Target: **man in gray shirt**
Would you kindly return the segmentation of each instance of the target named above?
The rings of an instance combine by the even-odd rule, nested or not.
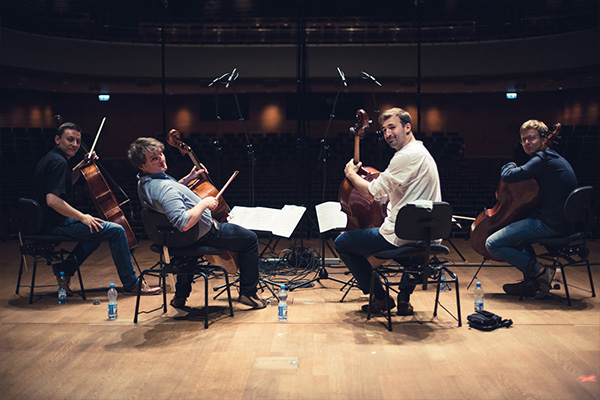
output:
[[[258,239],[255,233],[237,225],[224,222],[219,223],[214,220],[211,213],[218,205],[218,201],[215,197],[209,196],[202,198],[188,188],[187,184],[194,181],[202,173],[207,171],[195,168],[187,175],[178,181],[166,173],[167,167],[163,144],[154,138],[143,137],[138,139],[129,147],[128,156],[131,163],[141,171],[138,177],[138,195],[143,206],[166,215],[173,226],[181,231],[187,231],[198,223],[199,227],[199,244],[221,248],[237,253],[240,272],[240,302],[255,309],[265,308],[267,303],[257,295],[257,285],[259,280],[258,263]],[[171,304],[174,308],[183,308],[191,291],[191,277],[182,274],[177,278],[176,292]]]

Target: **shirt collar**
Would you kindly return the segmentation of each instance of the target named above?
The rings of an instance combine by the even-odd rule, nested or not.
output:
[[[57,145],[53,150],[58,154],[62,156],[63,157],[68,160],[66,153],[61,150]]]
[[[146,182],[152,179],[171,179],[175,179],[165,173],[161,173],[145,174],[139,173],[137,176],[138,180],[142,182]]]

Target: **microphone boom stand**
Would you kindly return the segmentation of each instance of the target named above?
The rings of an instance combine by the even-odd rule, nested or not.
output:
[[[215,147],[215,151],[217,167],[217,183],[220,188],[221,180],[222,151],[221,144],[219,140],[219,123],[221,119],[219,112],[219,86],[218,83],[215,87],[215,140],[212,142]],[[220,81],[225,75],[215,79],[209,86]]]
[[[311,287],[315,281],[320,282],[321,279],[329,279],[340,283],[347,284],[345,281],[335,278],[329,276],[325,266],[325,247],[326,245],[335,256],[335,252],[325,238],[324,234],[320,234],[321,246],[321,262],[316,273],[315,277],[306,282],[302,282],[296,285],[292,285],[288,288],[290,292],[297,288]],[[325,199],[327,177],[327,167],[329,144],[328,146],[327,139],[332,121],[335,117],[335,110],[342,85],[345,81],[341,80],[333,103],[324,137],[321,141],[322,148],[319,158],[322,160],[323,176],[322,203]],[[309,216],[312,223],[318,230],[318,227],[314,220]]]
[[[255,184],[254,180],[255,174],[255,168],[256,160],[253,146],[251,142],[247,131],[245,125],[237,95],[234,82],[237,78],[235,68],[227,83],[226,87],[231,83],[238,115],[239,120],[242,126],[246,141],[247,145],[247,152],[250,171],[250,183],[249,188],[250,206],[254,207],[255,203]]]

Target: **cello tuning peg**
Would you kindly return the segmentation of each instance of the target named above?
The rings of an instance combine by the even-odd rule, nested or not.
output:
[[[356,131],[354,127],[350,127],[352,128],[349,128],[349,132],[353,134],[355,134]]]

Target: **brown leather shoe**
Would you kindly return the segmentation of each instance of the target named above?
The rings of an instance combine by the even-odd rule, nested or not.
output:
[[[384,299],[381,300],[374,297],[371,302],[371,313],[373,314],[382,313],[386,313],[388,309],[386,307],[386,300]],[[389,303],[390,307],[389,308],[390,310],[396,307],[396,303],[392,297],[389,297]],[[366,304],[361,307],[361,311],[368,312],[369,308],[369,304]]]
[[[137,295],[138,291],[138,287],[141,283],[141,295],[156,295],[162,292],[160,287],[152,287],[148,285],[145,281],[141,281],[143,282],[137,284],[133,288],[128,290],[124,290],[124,294]]]

